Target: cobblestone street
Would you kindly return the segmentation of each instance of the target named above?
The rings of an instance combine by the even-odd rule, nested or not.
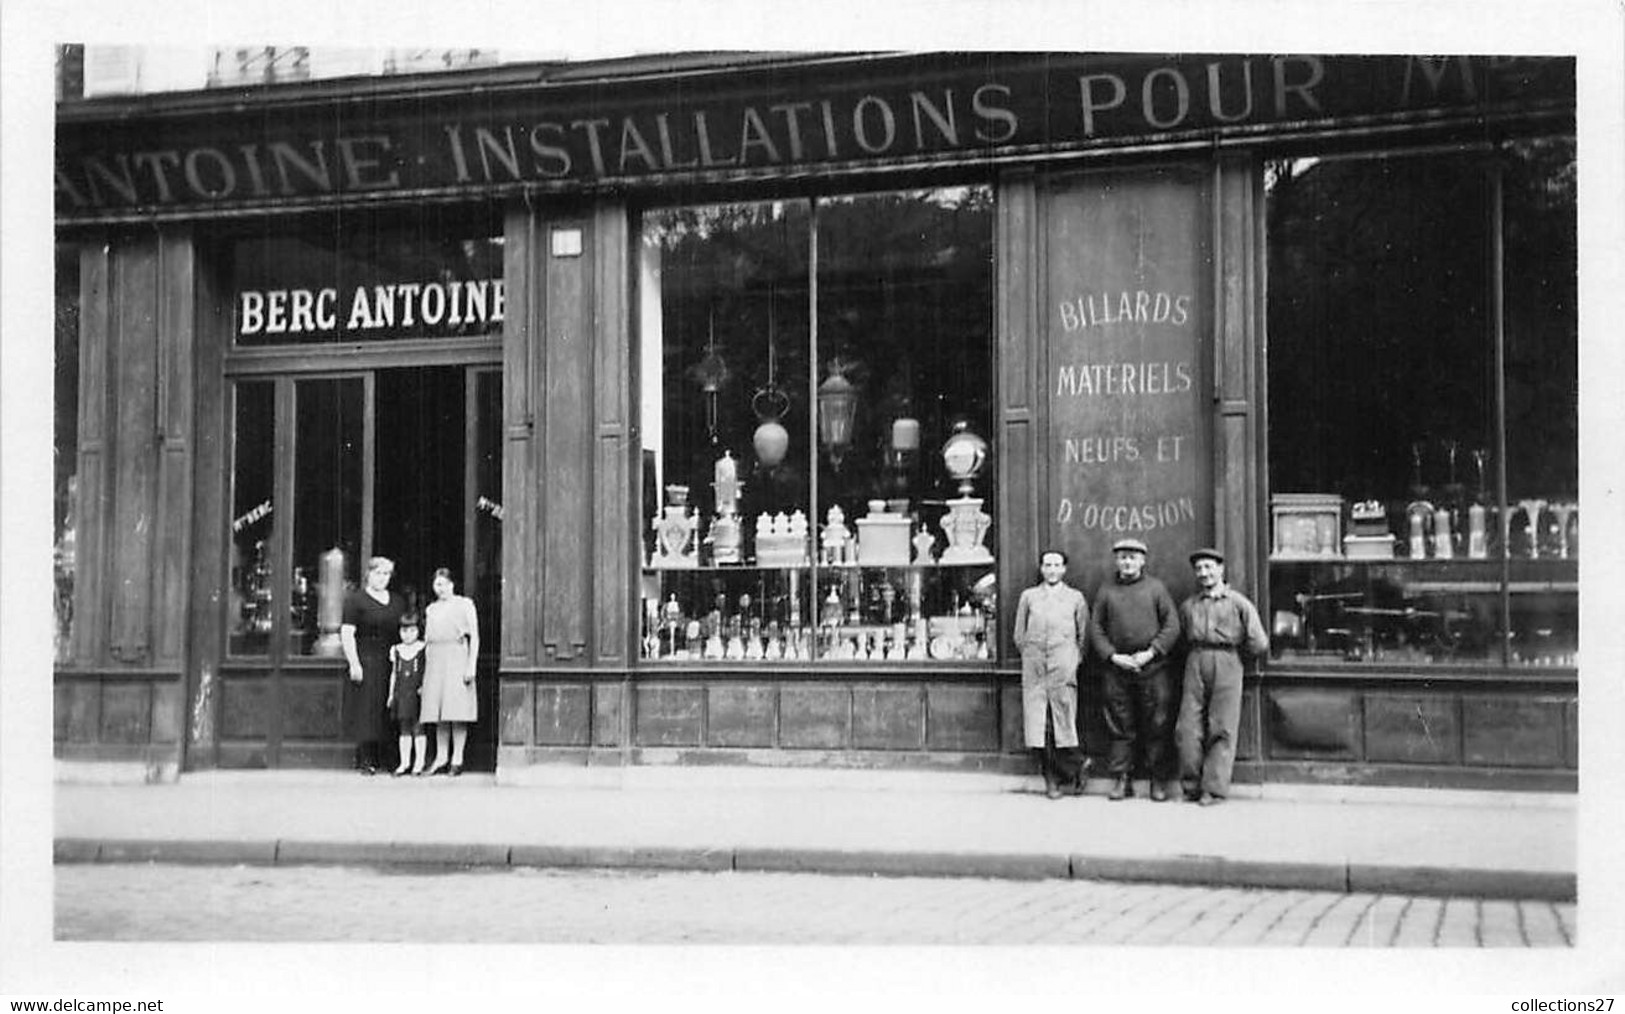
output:
[[[67,864],[55,866],[55,935],[59,940],[600,943],[831,944],[1010,944],[1290,946],[1346,948],[1431,947],[1567,947],[1575,943],[1575,905],[1538,902],[1090,882],[848,877],[808,874],[429,869],[313,866],[275,867],[144,864]]]

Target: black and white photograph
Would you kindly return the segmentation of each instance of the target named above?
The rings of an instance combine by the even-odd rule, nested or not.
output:
[[[1619,318],[1625,283],[1625,14],[1615,3],[916,3],[889,11],[732,3],[316,5],[82,9],[27,0],[3,14],[4,567],[0,993],[11,1009],[168,1011],[579,1002],[738,1009],[766,1002],[887,1008],[1185,994],[1248,1009],[1610,1010],[1625,981],[1619,604]]]

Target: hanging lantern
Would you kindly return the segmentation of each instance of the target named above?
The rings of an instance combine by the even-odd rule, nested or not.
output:
[[[770,289],[768,300],[767,364],[768,372],[767,384],[753,395],[751,408],[760,422],[753,435],[753,446],[760,464],[767,468],[774,468],[783,462],[789,446],[789,433],[780,421],[790,408],[789,398],[775,384],[775,363],[773,294]]]
[[[706,400],[706,425],[710,443],[714,445],[718,442],[717,429],[718,425],[717,406],[718,393],[729,378],[730,372],[725,361],[716,348],[714,318],[714,311],[708,325],[706,354],[692,369],[692,375],[699,385]]]
[[[837,362],[831,362],[829,375],[817,388],[820,439],[830,456],[833,465],[839,469],[843,457],[852,442],[858,403],[858,391],[841,373]]]

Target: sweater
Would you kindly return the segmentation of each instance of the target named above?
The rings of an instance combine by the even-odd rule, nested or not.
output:
[[[1155,578],[1143,575],[1133,582],[1125,583],[1118,579],[1101,586],[1096,596],[1090,629],[1090,640],[1095,653],[1104,661],[1116,653],[1131,654],[1149,647],[1155,651],[1158,660],[1166,658],[1178,641],[1181,628],[1178,610],[1162,582]]]

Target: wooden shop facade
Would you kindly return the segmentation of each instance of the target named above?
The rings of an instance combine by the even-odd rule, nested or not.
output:
[[[373,553],[397,562],[393,587],[422,604],[434,568],[448,566],[481,614],[480,711],[468,763],[507,775],[540,764],[706,763],[1023,770],[1013,606],[1045,547],[1067,550],[1070,579],[1090,594],[1109,576],[1111,542],[1132,534],[1178,599],[1195,589],[1186,554],[1207,543],[1225,550],[1231,581],[1258,602],[1274,643],[1248,676],[1238,778],[1566,789],[1577,784],[1578,592],[1575,61],[1550,57],[1009,53],[671,55],[60,101],[57,114],[56,751],[63,760],[142,761],[158,777],[213,767],[344,767],[336,604]],[[1105,750],[1096,672],[1082,677],[1085,743]]]

